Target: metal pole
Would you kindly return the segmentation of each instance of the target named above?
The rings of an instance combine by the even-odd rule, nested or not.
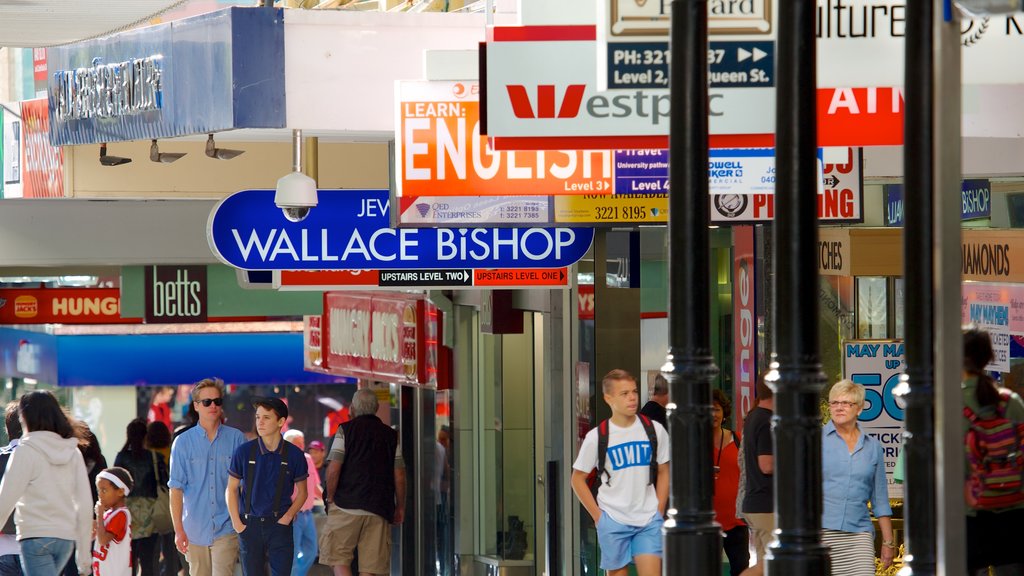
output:
[[[905,476],[904,520],[905,532],[905,566],[900,574],[904,576],[928,576],[936,574],[935,509],[936,505],[934,389],[934,305],[932,287],[934,283],[933,225],[934,209],[932,195],[935,168],[934,91],[933,27],[935,5],[930,1],[909,2],[906,13],[904,168],[906,197],[905,206],[904,247],[906,372],[900,392],[906,403],[903,448]]]
[[[771,544],[766,554],[766,573],[773,576],[819,576],[831,574],[828,551],[820,541],[822,498],[820,396],[825,381],[818,350],[818,312],[816,304],[818,288],[817,257],[817,183],[816,58],[815,0],[791,0],[779,14],[776,137],[777,178],[775,195],[776,215],[774,225],[776,258],[775,305],[777,379],[773,384],[775,403],[773,426],[775,453],[775,515],[778,540]]]
[[[670,134],[669,263],[669,351],[662,371],[669,383],[670,395],[668,418],[671,441],[669,518],[664,525],[664,575],[715,574],[721,572],[721,527],[714,522],[713,500],[711,383],[718,373],[710,348],[710,286],[708,157],[707,30],[707,0],[672,0],[671,48],[676,57],[670,68],[671,103]]]
[[[935,211],[933,247],[935,275],[931,287],[935,296],[935,427],[937,504],[936,513],[936,536],[938,575],[958,576],[966,573],[965,513],[962,489],[964,476],[962,397],[960,388],[963,354],[961,328],[961,221],[961,65],[960,26],[957,9],[944,13],[951,3],[946,0],[919,0],[933,4],[934,70],[934,138],[933,146],[936,162],[932,168],[934,180],[931,190]]]

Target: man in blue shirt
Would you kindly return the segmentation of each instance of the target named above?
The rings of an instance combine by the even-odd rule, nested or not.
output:
[[[301,449],[283,439],[281,431],[288,417],[287,405],[279,398],[256,398],[252,403],[256,410],[255,420],[258,438],[241,445],[234,453],[230,467],[226,498],[233,526],[239,537],[243,575],[256,576],[264,574],[268,562],[272,576],[286,576],[291,573],[294,554],[293,529],[291,525],[307,497],[308,468],[305,456]],[[292,500],[293,487],[297,497]]]
[[[198,425],[179,435],[172,445],[169,484],[172,522],[174,527],[176,546],[185,556],[189,564],[189,576],[232,576],[238,557],[238,538],[231,525],[226,503],[222,497],[228,484],[228,468],[235,449],[244,442],[244,435],[237,429],[223,425],[224,384],[219,378],[201,380],[193,388],[191,395],[194,407],[198,414]]]

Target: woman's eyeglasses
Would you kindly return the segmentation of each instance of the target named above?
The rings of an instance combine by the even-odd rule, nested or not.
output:
[[[846,408],[852,408],[856,406],[856,402],[832,400],[834,401],[829,401],[829,406],[833,408],[843,407]]]
[[[223,405],[223,398],[215,398],[211,399],[204,399],[197,401],[205,407],[209,407],[211,404],[215,405],[219,407]]]

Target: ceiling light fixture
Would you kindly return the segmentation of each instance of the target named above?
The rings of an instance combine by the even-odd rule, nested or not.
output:
[[[221,160],[230,160],[244,153],[244,150],[240,150],[221,148],[217,147],[214,139],[214,135],[212,133],[208,135],[208,139],[206,143],[205,154],[208,157]]]
[[[100,144],[99,160],[103,166],[116,166],[126,164],[132,162],[131,158],[108,155],[107,152],[107,143],[104,142]]]
[[[287,175],[279,179],[276,186],[275,203],[281,209],[288,220],[294,222],[302,221],[307,217],[311,208],[317,206],[317,188],[316,181],[301,172],[301,157],[302,131],[297,129],[293,131],[293,171]]]
[[[171,163],[175,162],[187,154],[185,153],[171,153],[167,152],[161,153],[158,146],[157,140],[154,138],[151,142],[150,152],[149,157],[152,162],[163,163]]]

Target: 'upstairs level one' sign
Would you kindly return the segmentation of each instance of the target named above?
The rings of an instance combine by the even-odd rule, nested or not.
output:
[[[301,222],[289,222],[274,204],[275,190],[250,190],[236,193],[220,201],[212,211],[207,226],[208,240],[213,253],[228,265],[245,270],[381,270],[486,268],[490,269],[561,268],[577,262],[589,250],[594,230],[578,228],[412,228],[394,229],[390,227],[388,190],[320,190],[318,206]]]

